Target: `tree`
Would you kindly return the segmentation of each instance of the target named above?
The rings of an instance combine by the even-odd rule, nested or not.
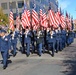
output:
[[[6,26],[9,22],[8,16],[6,16],[3,12],[2,8],[0,8],[0,25],[5,25]]]

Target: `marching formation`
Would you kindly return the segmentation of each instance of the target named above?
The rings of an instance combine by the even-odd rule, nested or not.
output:
[[[3,60],[3,69],[6,69],[8,63],[8,59],[10,55],[9,54],[9,50],[12,50],[13,57],[17,56],[16,55],[17,45],[18,38],[20,42],[22,47],[21,52],[26,54],[27,56],[27,58],[30,54],[31,53],[35,53],[35,52],[40,56],[47,51],[48,52],[52,51],[51,52],[52,57],[54,57],[56,51],[57,54],[59,52],[57,51],[62,51],[65,47],[70,45],[74,40],[74,32],[72,30],[73,23],[73,19],[68,15],[67,14],[66,12],[66,19],[64,16],[61,12],[62,11],[58,11],[55,13],[54,14],[53,10],[49,9],[47,14],[47,16],[45,12],[44,15],[42,11],[40,8],[40,13],[38,14],[33,8],[31,12],[29,11],[31,10],[27,10],[24,4],[24,12],[22,14],[21,19],[20,21],[18,14],[16,18],[16,25],[14,25],[13,14],[13,13],[14,12],[10,11],[9,25],[9,29],[11,30],[7,31],[0,27],[0,49]]]
[[[13,57],[17,56],[16,55],[17,45],[18,38],[20,40],[21,44],[22,47],[21,52],[26,54],[27,56],[27,58],[30,54],[31,53],[36,53],[40,56],[43,55],[41,54],[47,52],[45,51],[50,52],[51,50],[51,53],[50,53],[52,56],[53,57],[56,51],[57,54],[59,52],[57,51],[62,51],[65,47],[70,45],[74,40],[74,34],[72,30],[71,32],[68,28],[67,30],[64,29],[60,26],[56,29],[52,27],[44,29],[46,28],[42,27],[41,27],[36,30],[32,29],[30,29],[27,25],[26,29],[23,29],[21,26],[20,30],[17,30],[16,26],[14,30],[15,31],[11,31],[11,29],[9,33],[3,29],[1,27],[0,30],[0,49],[3,60],[3,68],[4,70],[7,66],[8,61],[7,61],[10,56],[9,54],[9,50],[12,50]]]

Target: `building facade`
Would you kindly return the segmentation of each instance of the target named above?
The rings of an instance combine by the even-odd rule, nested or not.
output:
[[[47,12],[49,7],[49,2],[51,5],[51,9],[52,9],[56,12],[58,8],[58,1],[57,0],[1,0],[0,3],[0,7],[4,8],[3,9],[4,15],[5,13],[8,17],[9,16],[10,10],[10,4],[11,2],[13,12],[14,14],[14,20],[16,17],[16,8],[17,6],[20,14],[22,13],[22,10],[24,6],[24,1],[26,4],[28,9],[31,10],[32,8],[33,3],[32,5],[33,1],[34,1],[35,7],[36,5],[35,9],[38,13],[40,8],[41,9],[45,12]]]

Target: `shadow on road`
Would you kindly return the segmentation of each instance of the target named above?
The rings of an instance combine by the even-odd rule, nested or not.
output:
[[[63,73],[65,75],[76,75],[76,43],[71,44],[69,47],[68,46],[65,50],[65,60],[62,61],[62,67],[65,67],[63,68],[65,69],[60,72]],[[76,40],[75,39],[75,41],[76,41]]]

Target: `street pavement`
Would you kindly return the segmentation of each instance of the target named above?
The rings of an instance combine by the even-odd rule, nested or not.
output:
[[[8,61],[8,66],[4,71],[2,67],[3,65],[2,66],[1,62],[2,59],[0,54],[0,75],[76,75],[76,38],[73,43],[69,46],[63,49],[65,50],[61,51],[57,52],[59,53],[55,53],[55,55],[53,58],[50,54],[46,53],[42,54],[42,56],[40,57],[36,54],[30,54],[29,58],[28,56],[27,58],[26,54],[22,54],[19,50],[17,50],[17,54],[14,58],[10,52],[10,54],[11,56],[9,60]],[[20,45],[18,45],[18,47],[19,49]]]

